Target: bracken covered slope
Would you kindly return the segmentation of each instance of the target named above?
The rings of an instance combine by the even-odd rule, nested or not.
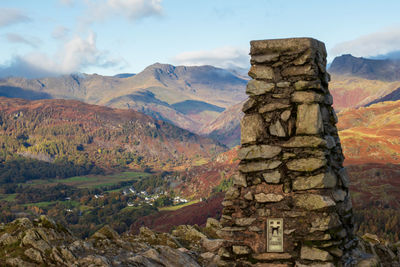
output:
[[[392,101],[375,104],[365,108],[351,109],[338,113],[339,120],[338,127],[346,159],[346,164],[375,163],[393,163],[400,164],[400,101],[390,102]]]
[[[333,106],[337,112],[347,108],[355,108],[365,106],[371,103],[380,102],[390,100],[395,100],[395,96],[390,97],[400,86],[400,81],[395,81],[391,82],[379,80],[371,80],[354,76],[343,76],[335,74],[331,76],[331,81],[329,85],[330,91],[334,99]]]

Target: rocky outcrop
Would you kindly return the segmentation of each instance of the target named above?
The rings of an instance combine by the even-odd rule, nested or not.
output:
[[[216,232],[220,230],[220,225],[218,221],[210,218],[205,228],[200,228],[196,226],[181,225],[170,233],[158,233],[143,227],[138,235],[125,234],[120,235],[108,226],[104,226],[90,237],[84,240],[79,239],[72,235],[70,231],[45,216],[32,221],[26,218],[22,218],[5,225],[0,225],[0,266],[17,266],[21,267],[30,266],[112,266],[187,267],[216,266],[219,260],[218,251],[224,244],[225,240],[215,239]]]
[[[347,255],[355,262],[356,262],[355,267],[372,267],[376,266],[389,267],[400,267],[400,242],[394,243],[394,244],[380,239],[374,234],[367,233],[360,237],[357,238],[358,242],[357,248],[353,250],[351,255]]]

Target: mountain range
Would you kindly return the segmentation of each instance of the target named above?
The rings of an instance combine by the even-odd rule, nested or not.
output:
[[[57,77],[37,79],[28,79],[16,77],[11,77],[0,80],[0,96],[17,97],[28,99],[72,99],[94,104],[125,109],[132,109],[198,134],[209,136],[230,147],[238,145],[240,138],[240,130],[239,123],[242,115],[241,108],[246,98],[245,88],[248,78],[231,70],[226,70],[210,66],[188,67],[156,63],[147,67],[141,72],[137,74],[126,73],[113,76],[107,76],[80,74],[74,74]],[[382,102],[400,100],[400,65],[398,61],[357,58],[350,55],[342,55],[334,59],[328,71],[333,75],[329,86],[334,99],[334,107],[337,112],[350,108],[356,108]]]
[[[243,76],[230,71],[210,66],[190,67],[155,63],[137,74],[124,74],[113,76],[107,76],[80,74],[74,74],[48,78],[36,79],[28,79],[17,77],[11,77],[0,80],[0,96],[25,98],[30,100],[45,99],[72,99],[82,101],[87,103],[119,108],[136,110],[193,132],[199,133],[203,125],[211,122],[225,109],[245,99],[244,89],[247,81]]]

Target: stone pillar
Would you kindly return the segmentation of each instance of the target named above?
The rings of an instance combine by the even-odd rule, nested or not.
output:
[[[251,41],[251,67],[249,74],[253,79],[248,83],[246,92],[250,97],[243,107],[245,115],[241,122],[241,147],[238,153],[240,160],[239,171],[234,177],[234,184],[226,193],[221,221],[223,228],[219,233],[226,241],[226,246],[220,249],[221,265],[232,266],[335,266],[343,264],[347,254],[356,244],[353,233],[352,205],[348,189],[349,180],[343,167],[344,159],[336,126],[337,118],[332,106],[332,97],[328,89],[329,75],[326,71],[326,51],[323,43],[311,38],[294,38],[290,39]]]

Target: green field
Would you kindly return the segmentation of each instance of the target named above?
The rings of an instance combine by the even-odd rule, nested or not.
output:
[[[127,211],[138,210],[142,208],[140,206],[136,207],[134,206],[130,207],[128,206],[120,210],[123,211]]]
[[[33,206],[40,207],[38,208],[43,208],[47,207],[51,205],[55,205],[57,203],[62,203],[66,204],[72,208],[75,207],[79,206],[81,204],[77,201],[48,201],[44,202],[40,202],[34,203],[24,204],[24,206],[29,206],[27,207]]]
[[[0,194],[0,200],[2,200],[10,202],[14,201],[17,195],[18,194]]]
[[[75,186],[79,188],[99,188],[104,186],[108,186],[117,184],[123,181],[131,181],[146,177],[150,175],[150,174],[142,172],[137,172],[129,171],[127,172],[123,172],[114,174],[106,175],[97,175],[79,176],[62,179],[44,179],[34,180],[23,184],[23,186],[55,185],[60,183],[72,186]]]
[[[201,158],[193,162],[193,166],[200,166],[205,164],[209,162],[205,159],[203,158]]]
[[[199,200],[194,200],[183,204],[172,206],[170,206],[159,208],[160,211],[172,211],[177,210],[184,207],[194,204],[199,202]]]

